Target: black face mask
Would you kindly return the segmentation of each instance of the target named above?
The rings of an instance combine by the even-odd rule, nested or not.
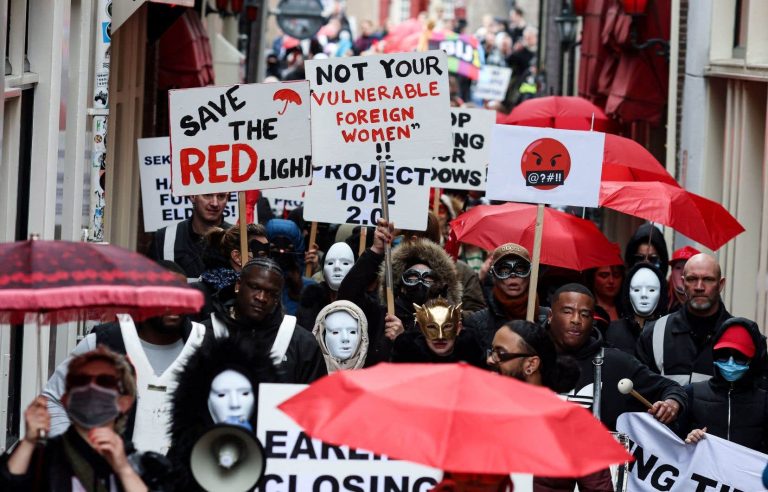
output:
[[[430,288],[422,283],[417,283],[414,285],[403,285],[403,297],[411,303],[422,305],[429,299],[429,294]]]

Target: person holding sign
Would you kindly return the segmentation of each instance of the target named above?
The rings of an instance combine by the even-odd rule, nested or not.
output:
[[[490,272],[493,283],[492,295],[487,299],[488,307],[475,313],[464,321],[467,328],[477,334],[484,350],[490,348],[494,334],[501,326],[510,321],[525,319],[528,302],[531,267],[530,255],[527,249],[515,243],[507,243],[497,248],[492,254]],[[537,298],[536,307],[536,318],[538,322],[544,322],[549,312],[548,308],[539,306]]]
[[[202,257],[204,247],[203,238],[205,234],[215,227],[226,229],[232,226],[222,220],[229,196],[228,192],[192,196],[192,217],[158,230],[155,234],[149,249],[148,256],[156,261],[161,259],[177,263],[185,272],[189,279],[198,279],[205,269]]]

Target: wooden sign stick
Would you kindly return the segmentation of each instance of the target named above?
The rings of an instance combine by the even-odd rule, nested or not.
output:
[[[311,226],[309,240],[307,247],[309,249],[313,247],[316,241],[317,233],[317,221],[312,221]],[[309,278],[312,274],[312,267],[309,263],[305,267],[305,277]]]
[[[535,317],[537,313],[534,313],[539,271],[541,245],[542,239],[544,216],[544,204],[538,204],[537,211],[536,225],[532,255],[532,259],[531,280],[529,285],[528,294],[527,314],[526,318],[528,321],[535,322]]]
[[[246,191],[238,191],[238,198],[239,221],[240,241],[240,247],[241,269],[243,268],[248,261],[248,249],[247,218]]]
[[[358,257],[362,255],[364,252],[366,248],[368,228],[363,226],[362,225],[360,229],[359,242],[359,246]]]
[[[441,196],[441,192],[440,188],[433,188],[434,192],[432,208],[434,214],[439,217],[439,209],[441,201],[440,200]]]
[[[392,271],[391,244],[385,243],[385,270],[387,306],[387,313],[394,316],[394,306],[393,283]],[[381,199],[382,217],[389,223],[388,198],[388,194],[386,174],[386,161],[379,161],[379,168],[380,194]]]

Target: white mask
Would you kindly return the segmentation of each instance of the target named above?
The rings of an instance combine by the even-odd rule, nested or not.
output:
[[[640,316],[648,316],[655,310],[659,302],[660,296],[660,283],[659,279],[653,271],[647,268],[641,268],[635,273],[630,281],[629,292],[630,301],[635,312]]]
[[[328,285],[333,291],[337,291],[342,281],[354,264],[354,257],[352,249],[348,244],[341,242],[337,242],[330,247],[324,258],[323,275]]]
[[[253,388],[249,380],[242,373],[229,369],[222,372],[215,377],[211,384],[208,402],[208,408],[214,423],[246,423],[253,415],[255,399]]]
[[[326,316],[324,321],[325,333],[325,343],[329,353],[333,357],[341,361],[345,361],[353,356],[357,350],[360,342],[361,336],[360,330],[358,322],[352,315],[345,311],[337,311]]]

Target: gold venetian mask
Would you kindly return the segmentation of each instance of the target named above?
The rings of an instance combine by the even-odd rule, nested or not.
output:
[[[462,311],[461,304],[453,305],[443,298],[439,297],[436,299],[431,299],[421,306],[414,304],[416,322],[424,335],[429,340],[452,340],[456,338],[460,324]]]

